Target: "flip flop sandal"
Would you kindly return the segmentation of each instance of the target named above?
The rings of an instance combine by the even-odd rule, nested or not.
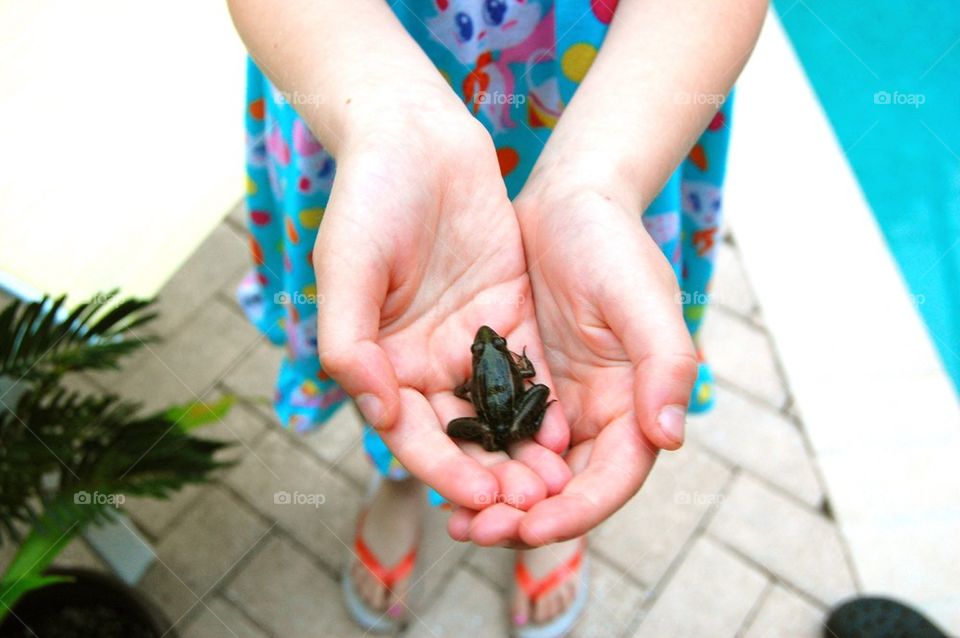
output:
[[[946,638],[946,635],[919,612],[895,600],[879,597],[859,597],[845,602],[833,609],[826,622],[823,635],[829,638]]]
[[[358,593],[351,574],[353,560],[347,560],[343,568],[341,580],[343,597],[347,611],[356,623],[366,631],[376,633],[389,633],[401,630],[408,620],[404,617],[391,617],[387,611],[379,611],[368,606]],[[367,511],[366,505],[358,517],[357,521],[354,544],[354,553],[364,568],[371,573],[390,590],[396,582],[405,579],[414,572],[420,539],[419,531],[409,552],[392,566],[384,566],[362,538],[361,531]],[[376,473],[368,487],[367,502],[372,498],[380,484],[382,477]],[[406,608],[410,606],[413,597],[408,597],[405,601]]]
[[[521,560],[516,560],[514,578],[515,584],[531,602],[535,602],[565,581],[571,573],[580,570],[579,581],[574,599],[565,610],[546,623],[540,624],[529,622],[522,625],[512,624],[513,635],[517,638],[559,638],[567,634],[582,614],[589,596],[589,558],[586,552],[586,541],[585,536],[579,549],[564,563],[557,567],[541,580],[534,579]]]

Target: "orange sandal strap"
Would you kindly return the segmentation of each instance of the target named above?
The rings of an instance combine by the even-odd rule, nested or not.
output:
[[[357,556],[364,568],[374,575],[386,588],[391,589],[396,582],[402,580],[411,573],[415,563],[417,552],[416,547],[391,567],[384,567],[360,536],[355,538],[355,549]]]
[[[532,577],[522,561],[517,561],[515,565],[515,580],[527,597],[534,602],[555,588],[569,576],[580,568],[583,556],[583,545],[566,563],[557,567],[546,577],[538,581]]]
[[[355,553],[364,568],[374,575],[387,589],[391,589],[396,582],[403,579],[410,574],[415,564],[419,542],[419,535],[411,550],[395,564],[389,568],[384,566],[362,538],[361,531],[366,514],[365,510],[357,520],[354,543]]]

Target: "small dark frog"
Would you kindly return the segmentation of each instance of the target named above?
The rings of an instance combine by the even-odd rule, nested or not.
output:
[[[454,390],[456,396],[472,403],[477,413],[477,417],[465,417],[452,420],[448,425],[447,434],[452,437],[480,443],[488,451],[505,450],[508,444],[534,435],[540,428],[546,409],[552,401],[548,401],[549,387],[540,383],[526,388],[524,381],[535,376],[535,369],[525,353],[518,355],[508,350],[506,340],[488,326],[481,326],[477,332],[472,347],[472,377]]]

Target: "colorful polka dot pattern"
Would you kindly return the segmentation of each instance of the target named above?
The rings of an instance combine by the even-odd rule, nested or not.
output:
[[[500,168],[510,197],[517,195],[559,117],[595,61],[609,25],[616,18],[617,0],[409,0],[394,4],[394,12],[467,106],[492,134]],[[319,367],[316,338],[317,291],[311,251],[323,220],[336,164],[293,109],[250,60],[245,117],[247,170],[246,191],[253,271],[242,283],[237,294],[250,320],[275,343],[287,347],[275,392],[275,406],[282,423],[298,432],[318,428],[348,397]],[[731,103],[728,99],[661,193],[642,214],[642,222],[674,268],[685,299],[684,318],[695,337],[703,317],[721,218],[721,187],[724,176]],[[367,451],[381,472],[396,477],[404,472],[371,430],[365,437]],[[697,405],[712,396],[712,377],[707,369],[694,395]]]

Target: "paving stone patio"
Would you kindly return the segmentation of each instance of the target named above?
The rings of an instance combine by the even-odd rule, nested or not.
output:
[[[240,214],[233,212],[216,230],[161,293],[161,328],[166,341],[139,354],[122,373],[96,376],[88,382],[146,401],[151,406],[232,391],[251,398],[205,434],[237,442],[228,455],[238,462],[212,485],[188,488],[167,502],[132,500],[125,508],[155,550],[157,559],[138,587],[161,606],[185,638],[363,636],[342,610],[338,580],[369,471],[360,442],[360,422],[353,407],[343,408],[318,435],[299,437],[279,428],[267,401],[281,354],[248,325],[233,300],[233,289],[247,266],[247,244]],[[857,590],[844,543],[829,515],[815,459],[811,458],[801,422],[790,410],[790,394],[730,236],[722,244],[714,293],[716,303],[706,319],[704,345],[719,380],[717,409],[709,416],[690,419],[688,442],[680,452],[663,454],[642,492],[591,535],[591,603],[574,637],[747,636],[819,636],[826,607]],[[425,532],[425,572],[416,586],[422,593],[412,623],[402,635],[414,637],[506,636],[504,599],[510,576],[510,552],[455,543],[446,536],[443,511],[430,511]],[[319,506],[274,503],[276,491],[324,494]],[[68,564],[101,565],[91,550],[78,540],[63,558]]]

